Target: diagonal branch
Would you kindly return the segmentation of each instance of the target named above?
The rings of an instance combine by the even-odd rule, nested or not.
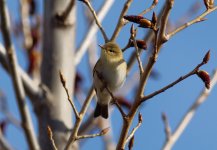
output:
[[[91,12],[95,20],[95,21],[101,32],[105,41],[105,43],[108,42],[108,38],[99,20],[96,13],[91,4],[89,0],[80,0],[85,3]]]
[[[81,41],[83,41],[82,43],[76,51],[77,51],[75,55],[75,65],[78,65],[80,62],[83,56],[88,48],[89,45],[92,41],[92,39],[95,35],[98,29],[98,28],[94,21],[90,26],[87,34],[85,34],[85,38]],[[114,0],[106,0],[102,7],[101,8],[97,15],[98,17],[98,21],[101,22],[104,18],[106,14],[107,14],[111,7],[114,2]]]
[[[76,119],[72,132],[66,145],[64,149],[65,150],[69,150],[71,145],[75,142],[77,137],[78,137],[78,131],[80,127],[82,121],[89,105],[92,99],[95,94],[93,85],[90,89],[86,99],[83,105],[79,114],[79,118],[76,118]]]
[[[166,140],[162,149],[165,150],[167,150],[171,149],[180,136],[184,131],[187,126],[190,122],[194,116],[199,106],[200,107],[207,99],[207,98],[211,92],[213,88],[217,83],[217,70],[215,70],[215,72],[211,80],[211,86],[209,90],[205,89],[203,90],[197,99],[191,106],[188,110],[175,130],[172,134],[169,140]]]
[[[141,102],[141,103],[148,100],[157,95],[167,90],[180,82],[193,75],[197,74],[198,71],[201,66],[205,64],[204,63],[203,61],[202,63],[198,64],[194,69],[185,75],[178,78],[178,79],[166,86],[161,89],[154,92],[146,96],[142,97]]]
[[[117,37],[119,33],[124,25],[123,17],[127,12],[133,0],[127,0],[125,3],[121,13],[119,17],[119,19],[115,29],[113,33],[112,37],[110,41],[115,41],[115,40]]]
[[[21,113],[22,125],[23,128],[25,132],[24,132],[29,145],[29,148],[34,150],[39,148],[38,142],[36,136],[34,132],[33,123],[32,123],[29,110],[25,101],[25,94],[23,86],[21,79],[21,77],[18,70],[18,65],[16,55],[11,41],[9,29],[9,16],[5,0],[0,0],[0,8],[2,31],[4,43],[7,51],[7,55],[9,62],[9,68],[10,70],[13,83],[13,85],[16,95],[18,105],[20,113]]]
[[[204,21],[204,17],[214,11],[217,10],[217,6],[214,7],[214,8],[206,10],[206,11],[199,16],[194,19],[191,21],[184,24],[173,31],[167,35],[168,40],[169,39],[175,35],[177,33],[194,24],[199,22]]]
[[[69,94],[68,88],[66,86],[66,81],[61,71],[59,71],[59,74],[61,82],[66,92],[68,100],[75,114],[76,118],[79,118],[79,115],[74,104],[71,99],[71,98]]]

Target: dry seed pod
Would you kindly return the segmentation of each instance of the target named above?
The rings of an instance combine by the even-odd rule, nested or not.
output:
[[[107,134],[110,129],[110,127],[106,128],[101,131],[102,136],[103,135]]]
[[[123,17],[125,19],[131,22],[138,23],[139,23],[142,18],[143,20],[143,17],[141,16],[131,15],[127,15]]]
[[[209,74],[205,71],[203,70],[201,70],[197,72],[198,77],[201,78],[201,79],[204,83],[206,88],[209,89],[210,87],[210,78]]]

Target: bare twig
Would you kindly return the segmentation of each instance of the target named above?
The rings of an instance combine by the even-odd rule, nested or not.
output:
[[[59,74],[61,82],[66,92],[67,96],[67,98],[75,114],[76,118],[79,118],[79,115],[74,104],[71,99],[70,94],[69,96],[69,92],[66,86],[66,81],[61,71],[59,71]]]
[[[119,17],[119,19],[115,29],[113,33],[112,37],[110,41],[115,41],[115,40],[117,37],[119,33],[124,25],[123,17],[127,12],[133,0],[127,0],[125,3],[121,13]]]
[[[54,150],[58,150],[56,146],[55,142],[53,138],[53,133],[50,127],[51,126],[47,126],[47,133],[52,145]]]
[[[142,16],[154,9],[157,4],[158,3],[153,1],[152,5],[148,8],[144,10],[140,13],[138,14]]]
[[[96,13],[91,4],[89,0],[80,0],[86,4],[94,17],[95,21],[101,32],[105,41],[106,44],[108,42],[108,38],[99,20]]]
[[[82,135],[77,137],[76,140],[78,140],[88,138],[93,138],[98,136],[102,136],[106,134],[107,134],[108,130],[109,132],[109,127],[104,129],[99,133],[88,135]]]
[[[212,78],[211,82],[211,86],[209,90],[205,89],[203,90],[197,99],[191,106],[186,113],[180,122],[175,130],[172,134],[170,138],[170,140],[166,140],[162,149],[165,150],[170,150],[178,139],[183,132],[194,116],[199,106],[201,106],[207,99],[207,98],[211,92],[213,88],[217,83],[217,70],[215,70],[215,72]]]
[[[81,41],[83,41],[77,50],[76,54],[75,55],[75,65],[78,65],[86,51],[88,47],[91,42],[91,40],[96,33],[98,29],[98,28],[94,21],[89,28],[88,32],[85,36],[84,40]],[[114,0],[106,0],[102,7],[101,8],[98,14],[97,13],[98,19],[98,21],[101,22],[104,18],[106,14],[107,14],[111,7],[114,2]]]
[[[171,134],[171,130],[168,119],[167,115],[164,113],[162,113],[162,119],[164,124],[166,137],[167,140],[170,140]]]
[[[142,97],[141,102],[141,103],[148,100],[149,99],[159,94],[172,87],[178,83],[193,75],[197,74],[198,71],[201,66],[204,65],[204,62],[201,62],[201,63],[197,65],[194,69],[185,75],[180,77],[176,80],[170,84],[166,86],[161,89],[154,92],[146,96]]]
[[[73,144],[76,140],[76,139],[78,136],[78,131],[79,129],[84,116],[91,101],[95,93],[94,91],[94,87],[92,85],[91,89],[90,89],[86,99],[83,105],[79,114],[79,118],[77,118],[73,129],[69,139],[64,149],[67,150],[69,150],[72,143]]]
[[[139,112],[138,119],[138,123],[136,127],[134,128],[133,129],[129,136],[128,137],[125,142],[125,144],[129,142],[132,137],[133,137],[135,133],[142,124],[142,116]]]
[[[9,61],[9,68],[10,70],[13,83],[13,86],[15,90],[17,101],[21,115],[22,122],[22,126],[25,132],[24,132],[29,145],[29,148],[34,150],[39,148],[38,142],[35,134],[29,111],[25,101],[25,94],[23,86],[21,79],[21,77],[18,70],[18,65],[16,56],[11,40],[9,30],[9,16],[6,5],[5,0],[0,0],[0,5],[1,21],[3,38],[7,52],[7,56]]]
[[[199,16],[194,19],[191,21],[190,21],[179,27],[167,35],[168,40],[169,39],[175,35],[177,33],[190,26],[193,24],[203,21],[204,21],[204,17],[214,11],[217,10],[217,6],[214,7],[214,8],[206,10],[206,11]]]
[[[133,42],[134,46],[136,50],[136,55],[139,67],[140,71],[140,77],[141,79],[143,72],[144,74],[144,71],[140,57],[139,49],[135,39],[136,33],[137,32],[135,28],[135,31],[133,26],[133,24],[131,28],[133,28],[132,30],[133,30],[131,33],[131,39]]]

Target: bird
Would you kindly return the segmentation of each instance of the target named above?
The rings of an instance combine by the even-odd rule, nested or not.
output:
[[[101,52],[100,57],[96,63],[93,70],[93,83],[97,98],[97,102],[96,107],[94,112],[94,116],[95,118],[100,116],[106,119],[108,118],[109,114],[108,109],[109,105],[112,100],[111,93],[115,92],[116,90],[122,86],[126,78],[127,70],[127,65],[125,60],[124,60],[122,51],[118,45],[114,42],[108,42],[103,45],[103,46],[99,45],[101,48]]]

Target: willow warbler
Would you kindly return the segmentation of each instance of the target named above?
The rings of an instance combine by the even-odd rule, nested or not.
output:
[[[94,117],[102,116],[104,119],[108,118],[108,108],[110,101],[111,103],[112,98],[110,94],[107,89],[108,88],[110,92],[114,92],[122,85],[125,80],[126,77],[127,65],[123,57],[122,51],[116,43],[112,42],[109,42],[102,46],[101,47],[101,55],[95,66],[93,70],[93,82],[97,97],[97,103],[94,114]]]

